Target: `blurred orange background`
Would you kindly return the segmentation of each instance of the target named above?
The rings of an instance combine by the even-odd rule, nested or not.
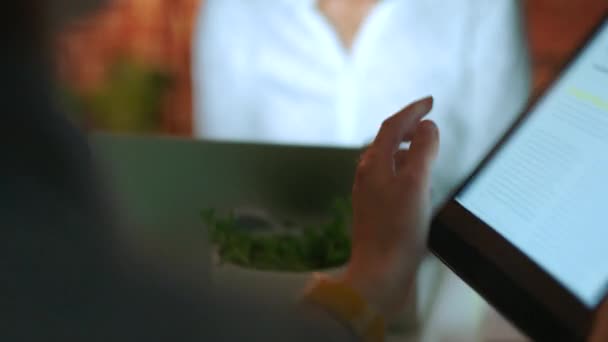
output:
[[[158,133],[185,136],[192,135],[191,44],[193,31],[202,0],[113,0],[110,5],[89,17],[72,24],[57,38],[57,61],[58,73],[62,82],[81,92],[93,91],[103,83],[113,63],[120,58],[128,57],[132,62],[152,66],[170,75],[171,81],[168,90],[162,95]],[[525,0],[524,4],[527,29],[534,70],[534,89],[537,93],[543,88],[602,15],[608,11],[608,0]]]
[[[127,56],[137,63],[155,66],[170,74],[172,78],[170,89],[162,100],[161,119],[162,133],[176,135],[190,135],[192,130],[191,87],[191,46],[192,34],[201,0],[112,0],[110,4],[98,12],[71,25],[57,39],[57,61],[60,80],[82,91],[92,90],[101,83],[116,59]]]

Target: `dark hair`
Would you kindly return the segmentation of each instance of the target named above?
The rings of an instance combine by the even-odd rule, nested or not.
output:
[[[46,334],[52,339],[53,331],[68,332],[70,322],[85,322],[104,289],[103,282],[112,282],[113,267],[110,255],[109,222],[104,211],[86,140],[61,114],[54,102],[53,87],[49,65],[50,26],[46,8],[47,1],[31,0],[18,0],[2,3],[0,13],[0,98],[2,136],[0,142],[0,250],[0,275],[5,281],[0,284],[0,292],[7,301],[1,316],[13,319],[8,325],[13,329],[0,331],[0,340],[13,340],[16,336],[42,337]],[[31,329],[26,327],[28,321],[33,324]],[[73,329],[87,329],[85,325]]]
[[[49,18],[46,5],[48,1],[30,0],[6,1],[0,7],[0,40],[2,43],[1,52],[3,57],[11,57],[16,58],[33,57],[42,58],[47,51],[47,44],[50,40]]]

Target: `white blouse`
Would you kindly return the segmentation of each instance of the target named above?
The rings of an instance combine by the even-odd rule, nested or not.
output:
[[[287,144],[359,147],[371,141],[385,118],[410,102],[427,95],[435,96],[435,107],[430,117],[438,123],[441,135],[440,155],[433,174],[434,202],[439,202],[467,175],[520,112],[529,94],[529,63],[520,14],[520,2],[515,0],[385,0],[378,3],[363,23],[350,51],[346,51],[332,27],[316,6],[316,0],[206,0],[197,30],[194,55],[195,134],[208,139]]]

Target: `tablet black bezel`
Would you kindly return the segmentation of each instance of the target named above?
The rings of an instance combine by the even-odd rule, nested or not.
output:
[[[439,211],[433,221],[428,242],[430,250],[508,319],[535,340],[584,340],[590,330],[595,309],[588,308],[560,283],[503,237],[453,199]],[[561,76],[562,72],[551,83],[544,92],[533,99],[516,122],[474,172],[454,194],[461,192],[492,157],[503,143],[521,124],[541,98],[552,89]],[[569,68],[608,20],[608,11],[561,70]]]

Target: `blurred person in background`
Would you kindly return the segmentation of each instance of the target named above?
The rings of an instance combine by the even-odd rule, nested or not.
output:
[[[201,9],[200,20],[195,38],[194,63],[195,134],[208,139],[271,143],[359,147],[369,142],[387,113],[396,112],[404,102],[430,94],[435,96],[435,109],[431,116],[442,132],[440,155],[433,176],[433,203],[438,204],[468,174],[524,107],[530,90],[530,69],[518,0],[459,0],[455,1],[369,0],[207,0]]]

